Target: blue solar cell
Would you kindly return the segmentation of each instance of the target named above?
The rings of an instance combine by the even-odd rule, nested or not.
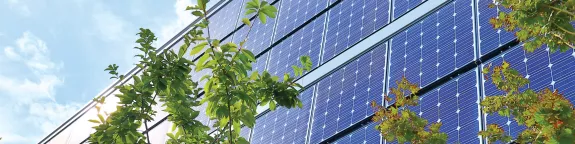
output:
[[[251,143],[257,144],[258,143],[266,143],[264,144],[273,143],[287,144],[298,143],[305,143],[308,124],[313,95],[313,87],[306,90],[300,94],[300,99],[304,105],[301,109],[299,108],[289,109],[281,107],[275,110],[276,111],[271,111],[256,120],[256,124],[253,132],[252,137]]]
[[[488,6],[493,0],[478,0],[477,5],[478,9],[479,37],[479,43],[482,56],[492,51],[502,45],[507,43],[515,38],[512,32],[508,32],[502,29],[494,30],[492,25],[489,23],[489,19],[497,17],[499,10],[498,8],[488,8]],[[506,9],[502,11],[507,11]]]
[[[280,1],[281,5],[279,8],[278,22],[274,40],[275,42],[286,35],[302,24],[327,7],[328,1],[322,0],[284,0]]]
[[[366,125],[365,125],[360,128],[333,142],[335,144],[375,144],[380,143],[380,132],[375,129],[376,123],[372,122]]]
[[[273,47],[271,51],[270,63],[268,67],[268,71],[272,74],[277,75],[283,75],[285,72],[293,76],[293,72],[292,65],[301,66],[299,59],[299,57],[305,55],[309,56],[312,62],[314,68],[319,65],[319,57],[320,55],[322,38],[324,26],[324,16],[321,16],[292,35],[277,45]]]
[[[326,62],[366,37],[382,27],[388,23],[388,16],[389,2],[380,0],[365,0],[359,1],[344,1],[329,10],[328,15],[326,40],[323,57],[323,62]]]
[[[369,104],[373,101],[379,103],[382,101],[383,79],[384,75],[385,53],[386,45],[383,44],[348,64],[343,68],[336,71],[318,83],[318,94],[316,100],[311,136],[311,143],[317,143],[322,141],[358,122],[374,114]]]
[[[427,0],[394,0],[394,4],[393,8],[394,14],[394,19],[396,19],[413,9],[417,6]]]
[[[271,42],[273,34],[274,29],[275,21],[274,19],[268,19],[266,23],[264,24],[257,18],[252,21],[253,27],[252,25],[252,29],[250,32],[249,30],[249,26],[245,26],[240,29],[236,32],[235,31],[233,41],[237,44],[238,44],[245,39],[246,39],[246,35],[248,35],[247,40],[244,47],[251,51],[256,55],[260,53],[271,45]],[[249,31],[249,35],[248,34]]]

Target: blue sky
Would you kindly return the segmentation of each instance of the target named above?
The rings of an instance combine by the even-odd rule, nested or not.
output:
[[[120,71],[125,72],[133,67],[133,55],[138,51],[132,50],[138,29],[142,27],[151,29],[159,38],[158,46],[162,44],[194,19],[192,15],[184,11],[185,6],[192,5],[192,0],[170,0],[166,1],[152,0],[123,0],[119,1],[105,0],[0,0],[0,115],[0,137],[4,137],[0,143],[35,143],[62,123],[112,82],[107,73],[103,71],[106,66],[113,63],[120,65]]]

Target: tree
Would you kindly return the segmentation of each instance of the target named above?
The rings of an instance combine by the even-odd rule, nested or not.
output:
[[[256,107],[267,105],[272,111],[278,106],[289,108],[302,107],[302,103],[297,97],[302,86],[295,82],[295,78],[285,73],[282,79],[265,71],[260,73],[256,71],[249,73],[256,59],[253,53],[246,49],[244,45],[253,26],[248,18],[243,18],[242,22],[249,27],[248,33],[239,45],[232,43],[222,43],[217,39],[213,39],[210,35],[208,12],[206,8],[207,0],[197,0],[198,5],[186,7],[194,15],[202,19],[195,27],[184,35],[184,43],[177,51],[166,49],[159,52],[151,44],[157,39],[149,29],[140,29],[139,38],[136,42],[141,46],[135,48],[143,53],[135,56],[142,60],[136,65],[143,70],[141,75],[131,76],[135,83],[116,86],[120,93],[116,95],[120,100],[116,111],[111,113],[98,114],[98,118],[90,121],[99,125],[94,127],[95,131],[89,138],[89,143],[146,143],[146,136],[136,130],[147,122],[152,120],[156,112],[152,108],[158,100],[164,103],[165,109],[170,115],[167,119],[173,123],[172,132],[167,134],[169,138],[167,143],[248,143],[245,139],[238,136],[242,124],[251,128],[255,125]],[[246,3],[246,11],[245,15],[256,14],[261,22],[265,23],[267,18],[275,18],[278,9],[264,1],[253,0]],[[207,102],[206,114],[212,119],[217,121],[214,125],[217,131],[213,134],[208,134],[209,128],[195,119],[200,113],[192,108]],[[300,59],[302,67],[293,66],[296,76],[301,76],[305,71],[309,71],[312,66],[310,58],[303,55]],[[212,74],[203,76],[199,81],[192,81],[191,72],[196,72],[208,69]],[[124,75],[118,75],[117,65],[113,64],[106,69],[115,79],[125,79]],[[189,55],[195,55],[205,51],[197,61],[192,61],[183,57],[192,45]],[[94,99],[98,104],[95,109],[100,113],[101,105],[105,103],[105,97],[98,97]],[[205,82],[204,86],[200,86],[199,82]],[[204,33],[208,37],[203,37]]]
[[[509,13],[501,10],[496,18],[489,19],[494,28],[503,28],[508,31],[516,31],[515,34],[519,41],[524,42],[524,47],[527,51],[531,52],[545,44],[553,51],[565,51],[571,48],[575,48],[574,44],[575,38],[575,29],[572,23],[575,19],[575,1],[571,0],[531,0],[527,1],[523,0],[494,0],[494,2],[488,6],[491,8],[510,9]]]
[[[531,89],[527,89],[523,91],[519,90],[529,83],[529,80],[525,78],[517,71],[511,68],[509,63],[504,61],[501,66],[495,66],[491,70],[491,64],[483,69],[485,75],[485,79],[489,79],[487,74],[491,74],[491,81],[497,88],[505,93],[504,95],[494,96],[490,96],[486,98],[480,103],[485,113],[491,114],[496,113],[501,116],[512,117],[518,124],[528,127],[516,138],[515,142],[520,143],[573,143],[575,140],[575,111],[572,103],[556,90],[544,89],[537,92]],[[512,140],[512,137],[506,134],[504,130],[497,124],[490,124],[485,131],[478,132],[482,137],[487,138],[489,142],[501,141],[508,142]]]
[[[422,118],[405,107],[418,105],[419,98],[416,94],[419,90],[417,84],[410,83],[404,76],[400,81],[396,82],[398,88],[390,88],[390,93],[395,96],[395,103],[389,107],[380,106],[373,100],[371,104],[376,110],[375,115],[371,120],[375,122],[380,122],[375,128],[380,131],[384,139],[388,141],[392,141],[396,140],[400,143],[408,142],[414,144],[442,144],[447,142],[447,133],[438,132],[442,124],[441,122],[428,125],[428,121],[426,119]],[[386,94],[385,99],[387,101],[391,101],[390,97]],[[425,126],[428,126],[429,131],[426,130]]]

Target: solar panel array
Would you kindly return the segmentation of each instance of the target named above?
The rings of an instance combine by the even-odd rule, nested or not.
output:
[[[510,10],[486,7],[492,0],[452,0],[423,18],[373,46],[364,53],[349,60],[334,59],[339,55],[376,32],[426,2],[423,0],[267,0],[278,8],[278,19],[268,19],[267,24],[255,21],[245,46],[259,57],[252,67],[257,71],[268,70],[272,75],[293,74],[292,65],[299,65],[299,56],[310,55],[314,68],[320,67],[331,60],[348,61],[316,81],[299,95],[304,105],[301,109],[278,108],[274,111],[267,111],[259,115],[254,128],[242,127],[239,135],[255,143],[387,143],[395,143],[382,140],[380,134],[374,127],[377,123],[369,122],[374,113],[369,103],[373,101],[390,106],[395,101],[383,102],[382,97],[402,76],[406,76],[409,81],[417,83],[420,87],[429,90],[421,94],[419,106],[406,108],[433,122],[443,122],[441,130],[449,135],[448,143],[479,143],[483,140],[476,133],[490,123],[501,124],[508,133],[515,136],[525,127],[518,126],[512,118],[482,114],[478,104],[483,97],[503,94],[489,81],[485,81],[478,70],[486,63],[500,64],[502,60],[510,61],[511,65],[532,82],[528,87],[537,90],[546,88],[557,89],[564,93],[570,101],[575,102],[575,90],[572,81],[575,77],[575,52],[571,50],[565,53],[553,53],[544,48],[539,49],[532,53],[527,53],[518,45],[495,57],[486,54],[503,50],[501,47],[514,39],[513,32],[492,29],[488,21],[491,17],[496,17],[498,12]],[[245,12],[242,7],[247,0],[232,0],[210,18],[211,33],[213,38],[221,39],[225,37],[224,43],[231,41],[238,43],[245,38],[248,31],[248,25],[235,30],[243,24],[239,20]],[[162,121],[157,128],[149,132],[156,134],[161,133],[171,125],[166,121]],[[197,120],[207,125],[213,124],[203,112]],[[201,71],[192,73],[192,79],[197,80],[210,71]],[[179,41],[173,47],[177,49],[183,42]],[[162,142],[166,139],[152,139],[153,142]],[[488,62],[478,62],[479,58],[488,59]],[[205,104],[196,108],[203,111]],[[187,57],[195,58],[199,55]],[[483,63],[479,67],[476,63]]]

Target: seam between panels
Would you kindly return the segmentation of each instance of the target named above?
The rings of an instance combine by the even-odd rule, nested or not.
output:
[[[390,61],[391,53],[391,48],[392,46],[391,41],[394,39],[390,38],[386,43],[386,55],[385,68],[384,77],[383,82],[384,80],[382,95],[382,101],[381,106],[387,107],[388,104],[384,96],[387,95],[389,84]],[[389,4],[388,7],[388,24],[392,23],[394,14],[394,10],[393,9],[395,0],[388,0]],[[379,131],[380,139],[380,143],[383,144],[387,144],[387,140],[384,139],[382,134]]]
[[[477,110],[478,118],[478,122],[479,130],[481,131],[486,129],[486,115],[483,114],[483,110],[480,104],[483,99],[484,91],[484,82],[480,68],[481,69],[483,65],[480,59],[481,54],[480,45],[481,47],[480,40],[479,19],[478,0],[472,0],[473,28],[474,44],[473,44],[475,52],[475,54],[474,52],[475,57],[473,57],[481,63],[477,63],[476,74],[476,86],[477,100],[477,104],[478,112]],[[481,144],[487,144],[486,139],[480,137],[479,135],[478,137]]]
[[[272,29],[272,35],[271,39],[269,43],[270,48],[271,47],[275,40],[277,35],[276,35],[278,23],[279,23],[279,19],[281,16],[281,12],[284,0],[278,0],[279,3],[277,7],[279,8],[277,14],[278,12],[278,14],[274,20],[274,25]],[[273,46],[271,51],[270,49],[268,52],[268,55],[266,56],[266,60],[264,68],[264,70],[267,70],[268,68],[271,57],[272,51],[273,53]]]
[[[315,113],[316,101],[318,93],[318,83],[314,84],[312,85],[314,85],[314,89],[312,97],[312,105],[310,109],[310,116],[308,120],[308,124],[305,139],[305,143],[307,144],[311,143],[311,138]],[[327,39],[326,38],[327,31],[329,23],[329,17],[331,13],[331,7],[326,13],[324,19],[323,29],[322,34],[322,39],[320,48],[320,52],[318,56],[318,60],[316,65],[317,67],[321,66],[321,64],[323,60],[323,56],[326,44]],[[330,5],[330,0],[326,0],[326,7]],[[303,80],[303,75],[302,78]]]
[[[304,143],[307,144],[311,143],[311,133],[313,128],[312,125],[314,120],[313,119],[315,112],[316,100],[318,93],[318,86],[316,83],[313,88],[312,99],[312,105],[311,105],[309,113],[310,113],[310,117],[308,119],[308,124],[306,132],[306,135],[304,139],[305,139]]]

